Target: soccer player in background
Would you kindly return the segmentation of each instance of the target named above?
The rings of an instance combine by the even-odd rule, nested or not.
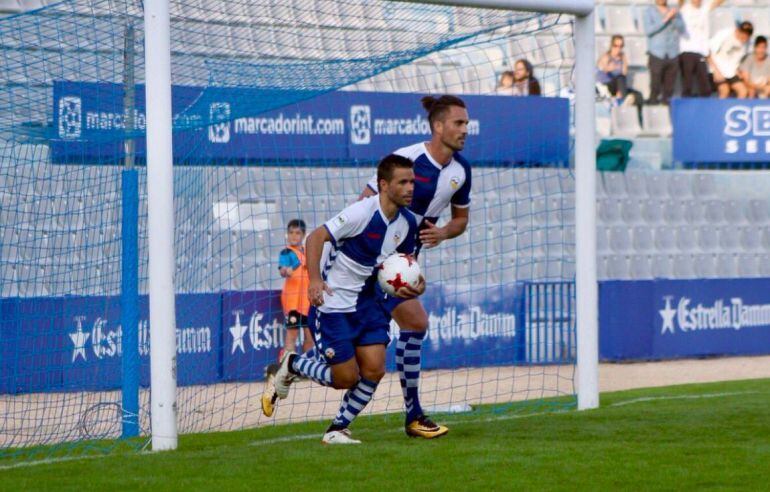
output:
[[[385,351],[390,340],[389,331],[390,316],[376,298],[377,267],[394,252],[413,254],[416,246],[417,219],[406,207],[411,203],[415,180],[412,161],[406,157],[390,154],[378,164],[377,183],[379,194],[354,203],[311,233],[307,241],[307,261],[309,277],[308,297],[312,306],[309,315],[309,322],[315,338],[316,348],[301,356],[287,350],[276,373],[270,374],[262,400],[263,414],[272,416],[277,398],[286,399],[290,385],[298,376],[304,376],[324,386],[347,390],[338,413],[321,440],[327,444],[356,444],[361,442],[352,438],[348,426],[370,401],[385,371]],[[423,293],[425,286],[422,278],[419,285],[402,287],[396,294],[401,298],[413,298]],[[322,250],[327,242],[332,244],[332,250],[321,267]]]
[[[459,153],[464,147],[468,131],[469,118],[465,103],[459,98],[448,94],[437,98],[428,96],[422,98],[422,105],[427,112],[432,134],[430,142],[421,142],[396,150],[395,154],[404,156],[413,161],[415,178],[414,197],[409,208],[418,218],[419,232],[416,255],[422,246],[433,248],[443,241],[461,235],[467,227],[469,215],[471,180],[471,169],[469,164]],[[400,331],[396,347],[396,362],[406,409],[405,430],[408,436],[432,438],[446,434],[449,429],[445,426],[436,424],[425,415],[419,400],[419,381],[421,362],[421,349],[428,327],[428,315],[418,298],[407,299],[383,295],[385,308],[399,325]],[[361,199],[377,194],[377,177],[371,179],[362,193]],[[440,228],[435,225],[440,215],[447,207],[451,207],[451,220]]]
[[[286,331],[284,347],[279,354],[279,360],[283,357],[284,351],[295,351],[300,328],[303,330],[302,352],[305,352],[313,347],[313,340],[308,328],[307,317],[309,309],[309,301],[307,297],[308,275],[306,263],[304,241],[306,233],[306,223],[300,219],[292,219],[287,226],[287,246],[279,254],[279,273],[285,280],[281,295],[281,302],[284,314]]]

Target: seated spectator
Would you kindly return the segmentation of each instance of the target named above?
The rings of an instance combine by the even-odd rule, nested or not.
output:
[[[770,97],[770,59],[768,59],[767,51],[768,43],[767,38],[763,36],[759,36],[755,39],[754,52],[750,55],[746,57],[740,66],[738,72],[741,79],[747,88],[747,95],[751,98],[760,98],[764,99]]]
[[[710,40],[710,55],[708,59],[714,81],[720,98],[728,98],[733,91],[738,98],[745,98],[748,94],[747,87],[738,74],[738,69],[743,59],[748,52],[748,44],[753,32],[753,25],[749,22],[742,22],[736,29],[731,28],[720,31]]]
[[[612,35],[610,47],[608,51],[601,55],[597,63],[597,81],[605,85],[616,102],[623,104],[633,104],[637,106],[641,118],[642,97],[641,93],[629,87],[627,82],[628,64],[628,59],[623,50],[624,46],[624,38],[620,35]]]
[[[684,31],[684,24],[677,7],[667,7],[667,0],[655,0],[655,4],[647,7],[643,19],[644,28],[648,41],[648,64],[650,75],[650,89],[649,104],[664,104],[668,105],[673,94],[678,71],[679,38]]]
[[[511,71],[506,71],[501,74],[499,83],[495,90],[495,94],[502,95],[513,95],[514,77],[514,73]]]
[[[541,89],[539,83],[533,75],[533,68],[530,62],[525,59],[520,59],[515,62],[513,71],[505,71],[501,76],[500,82],[495,92],[499,94],[517,96],[541,96]]]

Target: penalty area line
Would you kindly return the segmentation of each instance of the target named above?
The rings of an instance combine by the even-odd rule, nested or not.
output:
[[[629,405],[633,404],[650,402],[655,401],[682,400],[691,400],[717,398],[743,395],[758,394],[760,392],[752,391],[742,391],[738,392],[732,392],[710,393],[687,395],[667,395],[648,397],[642,397],[615,402],[606,406],[609,407],[616,407]]]

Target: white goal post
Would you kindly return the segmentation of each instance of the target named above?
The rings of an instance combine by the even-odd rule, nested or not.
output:
[[[157,451],[177,448],[175,314],[173,273],[175,262],[173,249],[174,233],[173,196],[171,77],[170,20],[168,0],[144,0],[147,137],[148,226],[151,360],[151,401],[152,449]],[[457,6],[568,14],[575,16],[575,163],[576,191],[575,215],[576,249],[577,381],[578,410],[598,408],[598,295],[596,265],[596,241],[594,76],[594,5],[592,0],[421,0],[419,2]]]

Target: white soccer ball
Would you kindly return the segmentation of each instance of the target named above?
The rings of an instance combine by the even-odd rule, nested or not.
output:
[[[407,284],[415,287],[418,285],[420,276],[420,268],[418,262],[413,256],[400,253],[396,253],[388,257],[379,268],[378,275],[378,281],[383,291],[390,295],[394,295],[396,291]]]

